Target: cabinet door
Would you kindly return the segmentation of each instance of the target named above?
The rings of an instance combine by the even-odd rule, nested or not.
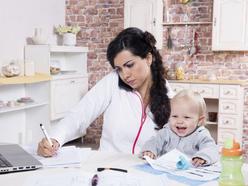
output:
[[[247,9],[248,5],[248,0],[214,0],[213,22],[212,41],[212,50],[229,50],[233,51],[248,50],[248,35],[247,31],[248,19]]]
[[[219,142],[223,143],[226,139],[231,138],[238,140],[240,143],[240,137],[238,135],[238,130],[222,129],[218,129],[218,144]]]
[[[220,85],[220,98],[223,99],[239,99],[240,91],[240,85]]]
[[[169,83],[169,84],[171,88],[176,94],[181,91],[186,89],[190,89],[190,84],[180,83]]]
[[[238,115],[224,114],[219,114],[218,117],[218,126],[219,128],[234,129],[238,129],[239,122],[238,117]]]
[[[51,115],[50,117],[51,121],[54,120],[62,118],[67,115],[71,108],[75,106],[83,97],[86,93],[88,89],[88,78],[77,78],[73,79],[57,80],[52,80],[51,83]]]
[[[163,33],[162,19],[163,17],[163,4],[162,0],[125,0],[124,13],[124,28],[131,27],[137,27],[143,30],[143,31],[147,31],[151,33],[155,36],[157,43],[157,45],[156,45],[158,49],[162,49]]]
[[[237,100],[219,99],[219,113],[230,114],[237,114],[239,110],[239,102]]]
[[[200,93],[203,98],[218,98],[219,96],[219,85],[207,84],[191,84],[191,90],[195,91],[196,92]]]

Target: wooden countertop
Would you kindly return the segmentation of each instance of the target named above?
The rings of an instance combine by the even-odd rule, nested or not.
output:
[[[174,83],[199,83],[214,84],[240,84],[238,85],[243,86],[248,83],[246,81],[242,81],[228,80],[215,80],[215,82],[211,82],[210,80],[204,79],[185,79],[183,80],[168,80],[169,82]]]
[[[9,77],[1,76],[0,79],[0,85],[3,84],[14,84],[31,83],[43,81],[47,81],[52,79],[53,77],[53,76],[49,74],[35,73],[35,76],[21,76]]]

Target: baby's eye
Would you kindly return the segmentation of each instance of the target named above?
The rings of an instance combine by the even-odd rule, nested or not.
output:
[[[179,117],[176,115],[171,116],[174,118],[175,118]]]
[[[185,116],[185,119],[189,119],[191,117]]]

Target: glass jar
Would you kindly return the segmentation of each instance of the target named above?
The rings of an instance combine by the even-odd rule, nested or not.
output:
[[[174,71],[172,70],[168,72],[167,75],[167,79],[170,80],[175,80],[176,79],[176,75]]]
[[[18,76],[20,74],[21,70],[21,68],[20,64],[16,61],[5,61],[2,66],[2,71],[3,75],[7,77],[11,77]]]
[[[50,73],[51,75],[55,75],[59,73],[61,69],[61,66],[59,60],[51,60],[50,63]]]
[[[178,63],[176,66],[175,75],[176,73],[176,79],[181,80],[185,79],[184,78],[184,71],[182,63]]]

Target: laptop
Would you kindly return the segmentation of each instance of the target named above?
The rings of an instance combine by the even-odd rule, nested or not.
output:
[[[37,169],[42,167],[43,166],[41,162],[40,162],[18,145],[16,144],[12,144],[14,145],[0,145],[0,174],[3,173],[13,172],[20,171],[24,171]]]

